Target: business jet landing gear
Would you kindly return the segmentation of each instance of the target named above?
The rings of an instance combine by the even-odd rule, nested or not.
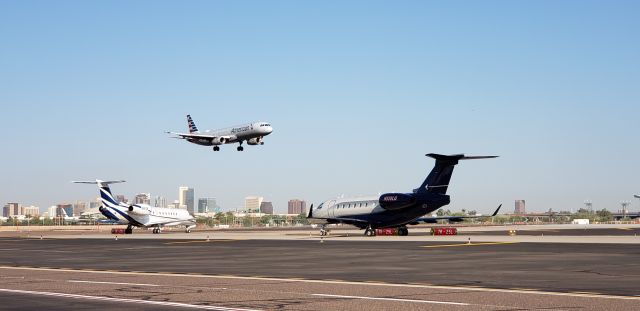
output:
[[[219,151],[220,149],[220,147],[218,146],[214,146],[213,149],[213,151]]]
[[[397,230],[398,233],[396,233],[400,236],[408,236],[408,228],[403,226],[404,227],[399,227]]]
[[[365,230],[365,233],[364,231],[365,236],[369,236],[372,237],[376,235],[375,231],[376,230],[372,228],[370,224]]]
[[[153,229],[153,234],[157,234],[161,233],[161,228],[159,227]]]
[[[328,232],[330,231],[326,230],[325,225],[321,225],[320,234],[322,236],[326,236],[330,233]]]
[[[131,225],[128,225],[126,229],[125,230],[125,234],[132,234],[132,229],[133,229]]]

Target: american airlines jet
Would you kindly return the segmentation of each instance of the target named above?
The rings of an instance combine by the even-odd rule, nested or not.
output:
[[[377,228],[398,228],[398,235],[404,236],[408,235],[407,225],[414,225],[420,223],[435,223],[439,220],[447,220],[451,222],[458,222],[468,218],[478,218],[487,216],[451,216],[429,217],[423,217],[450,203],[450,197],[446,194],[454,167],[461,160],[494,158],[497,156],[466,156],[462,154],[452,155],[427,154],[427,156],[435,159],[435,165],[422,184],[410,193],[387,193],[374,197],[332,199],[322,203],[314,209],[312,204],[307,217],[311,223],[321,224],[321,235],[327,235],[325,225],[339,223],[350,224],[365,230],[365,235],[374,236]],[[501,206],[500,204],[492,216],[496,215]]]
[[[185,226],[187,234],[196,226],[196,222],[193,216],[189,214],[187,210],[182,209],[153,207],[145,204],[136,204],[130,205],[116,200],[110,191],[109,184],[126,182],[124,180],[110,181],[94,180],[96,181],[73,181],[73,183],[88,184],[98,184],[102,205],[99,210],[102,214],[114,223],[123,224],[128,224],[125,234],[131,234],[134,226],[144,228],[154,228],[152,233],[159,234],[164,226]]]
[[[176,136],[172,138],[184,139],[195,144],[206,146],[213,146],[213,151],[220,151],[220,145],[238,143],[237,151],[243,151],[243,142],[246,141],[248,145],[263,145],[265,136],[269,135],[273,130],[271,124],[267,122],[257,122],[216,130],[207,130],[200,132],[196,126],[190,115],[187,115],[189,133],[165,132]]]

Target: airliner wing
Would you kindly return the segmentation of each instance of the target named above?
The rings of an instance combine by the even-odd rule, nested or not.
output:
[[[192,138],[208,139],[212,139],[216,138],[216,136],[203,134],[194,134],[188,133],[190,134],[185,133],[167,132],[165,133],[175,135],[177,136],[175,138],[185,139]]]
[[[424,223],[435,223],[439,220],[446,220],[450,222],[461,222],[467,219],[490,217],[496,216],[502,205],[501,203],[492,215],[488,215],[468,216],[444,216],[428,217],[424,217],[416,219],[414,222],[417,223],[423,222]]]

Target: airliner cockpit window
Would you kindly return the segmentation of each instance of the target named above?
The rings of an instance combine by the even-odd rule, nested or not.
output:
[[[317,208],[318,210],[322,208],[324,203],[321,203]]]

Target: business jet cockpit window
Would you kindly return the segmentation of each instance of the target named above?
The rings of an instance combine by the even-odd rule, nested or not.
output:
[[[322,208],[324,203],[321,203],[317,208],[318,210]]]

